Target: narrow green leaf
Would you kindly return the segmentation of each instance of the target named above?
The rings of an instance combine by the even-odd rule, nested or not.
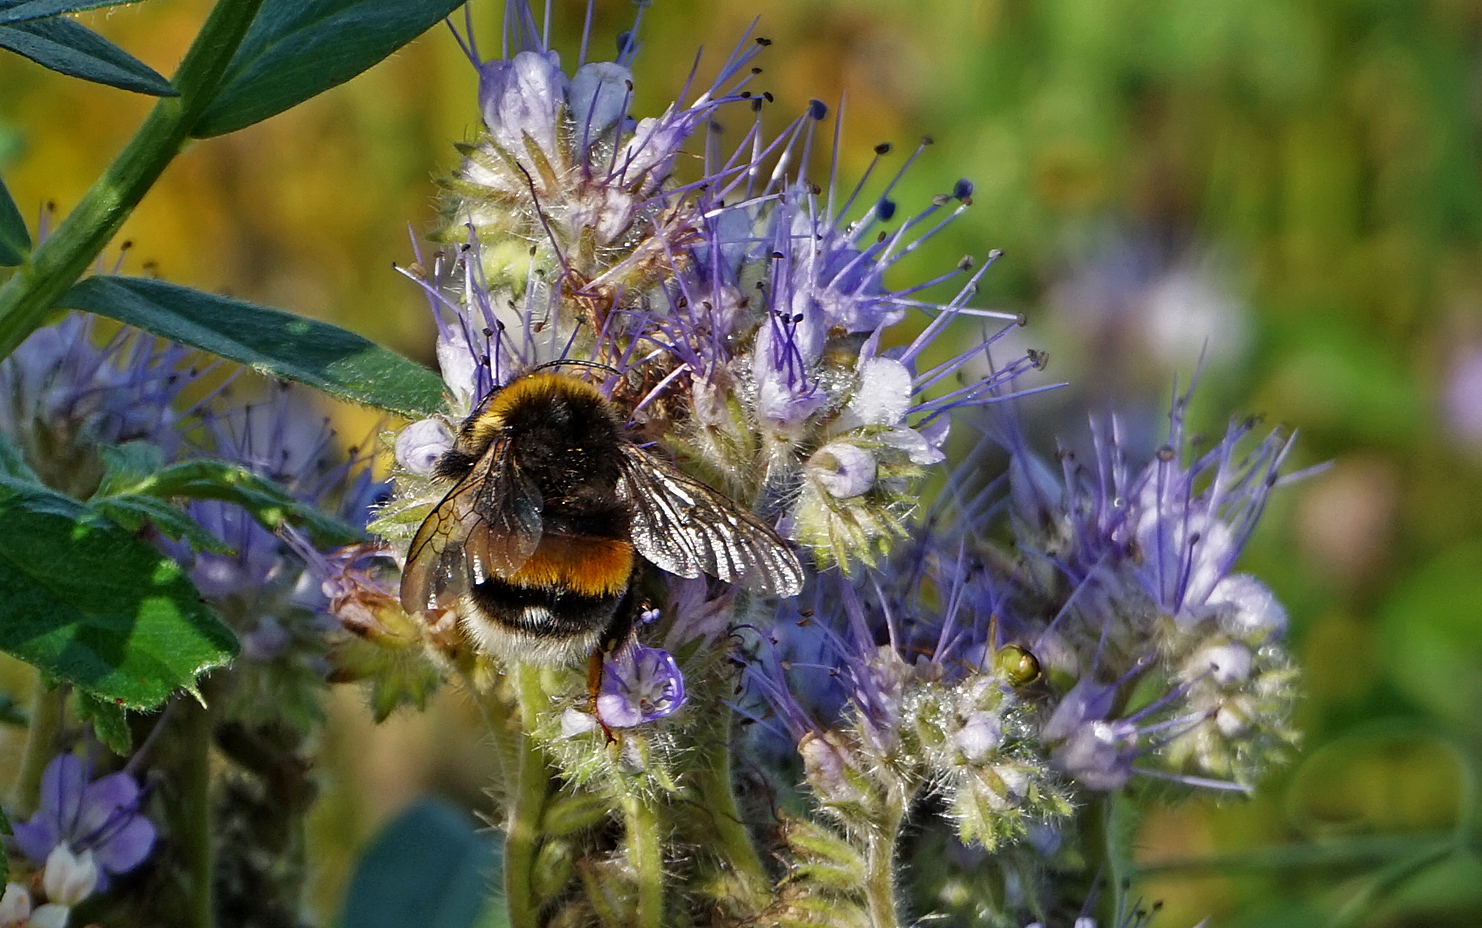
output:
[[[114,753],[120,756],[127,756],[132,750],[132,734],[127,723],[126,709],[114,702],[105,700],[85,691],[78,693],[77,708],[80,720],[92,723],[94,732],[98,739]]]
[[[231,132],[277,114],[346,81],[385,58],[461,6],[464,0],[266,0],[225,75],[220,92],[195,126],[192,134],[203,138]]]
[[[428,799],[417,803],[384,828],[361,859],[347,889],[345,903],[339,922],[340,928],[400,928],[409,924],[428,928],[471,928],[477,921],[499,860],[491,835],[479,835],[466,815],[441,802]]]
[[[215,459],[201,458],[177,463],[143,475],[127,485],[115,475],[109,497],[95,497],[92,504],[150,497],[160,500],[179,498],[218,500],[240,506],[271,532],[287,525],[301,526],[311,533],[316,544],[327,547],[350,544],[365,540],[365,534],[354,526],[321,512],[308,503],[298,500],[284,487],[240,465]]]
[[[173,96],[177,93],[166,79],[122,49],[83,26],[68,19],[56,17],[0,25],[0,48],[6,48],[60,73],[119,88],[157,96]]]
[[[80,281],[59,300],[59,305],[107,316],[173,340],[248,365],[259,372],[309,385],[335,396],[413,418],[427,417],[443,407],[443,385],[437,374],[358,335],[330,324],[156,280],[129,277],[95,276]]]
[[[0,0],[0,24],[40,19],[64,14],[105,7],[132,4],[141,0]]]
[[[226,555],[233,554],[233,549],[202,526],[186,513],[167,502],[149,497],[131,496],[95,497],[88,506],[128,530],[137,532],[147,524],[167,538],[185,540],[195,551]]]
[[[0,266],[14,266],[19,264],[32,247],[32,242],[23,218],[4,183],[0,180]]]
[[[238,649],[233,634],[206,605],[182,569],[128,531],[66,496],[10,479],[0,478],[0,570],[0,648],[52,675],[101,698],[139,709],[153,708],[179,688],[193,688],[198,674],[228,662]]]
[[[8,883],[9,872],[8,867],[8,853],[5,846],[6,842],[0,840],[0,884]],[[11,824],[4,810],[0,807],[0,833],[9,836],[13,834]]]

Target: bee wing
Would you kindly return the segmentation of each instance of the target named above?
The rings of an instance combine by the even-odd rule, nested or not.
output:
[[[707,574],[727,582],[735,582],[752,591],[792,597],[802,590],[803,572],[794,554],[772,528],[714,489],[680,472],[672,465],[631,444],[623,444],[623,483],[633,512],[631,534],[636,549],[646,560],[675,575],[692,578]]]
[[[434,607],[451,608],[471,586],[492,575],[509,576],[518,570],[534,552],[542,535],[543,498],[533,483],[520,472],[512,460],[506,442],[496,441],[423,521],[410,546],[400,588],[402,607],[412,615]]]

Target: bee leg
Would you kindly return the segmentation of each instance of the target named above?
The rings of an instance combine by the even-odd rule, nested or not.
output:
[[[636,598],[631,589],[623,596],[608,627],[604,632],[601,640],[588,659],[587,674],[589,709],[606,736],[609,744],[618,740],[612,730],[602,719],[597,710],[597,701],[603,682],[605,657],[627,643],[633,636],[635,625],[647,604]]]
[[[604,670],[604,659],[607,652],[604,647],[600,646],[593,650],[588,659],[587,666],[588,709],[605,735],[608,744],[615,743],[617,739],[612,730],[603,720],[598,710],[597,701],[600,693]]]

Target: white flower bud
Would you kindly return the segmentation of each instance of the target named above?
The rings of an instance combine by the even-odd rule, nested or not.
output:
[[[430,476],[439,458],[452,447],[454,440],[451,430],[441,419],[430,418],[411,423],[398,434],[395,445],[395,457],[398,464],[410,473],[420,476]]]
[[[0,899],[0,926],[9,926],[23,924],[29,919],[31,912],[31,897],[29,891],[23,884],[11,882],[6,884],[3,895]]]
[[[985,762],[1002,743],[1002,725],[997,717],[988,713],[975,713],[953,736],[954,745],[965,762],[972,764]]]
[[[70,915],[70,907],[54,903],[49,903],[38,907],[25,924],[27,928],[65,928]]]
[[[48,899],[65,906],[75,906],[89,896],[97,886],[99,872],[91,850],[84,850],[75,856],[65,842],[61,842],[51,851],[44,866],[42,883]]]
[[[875,458],[871,453],[857,446],[844,441],[836,441],[823,446],[811,456],[806,465],[807,474],[832,496],[839,499],[846,499],[863,494],[873,486],[877,470]]]
[[[1248,647],[1238,643],[1230,642],[1204,648],[1195,654],[1186,667],[1185,674],[1191,679],[1206,675],[1219,686],[1228,687],[1242,682],[1249,676],[1252,663],[1252,654]]]
[[[1250,574],[1232,574],[1222,579],[1213,589],[1209,598],[1209,605],[1219,610],[1224,627],[1231,633],[1253,641],[1277,638],[1284,634],[1287,623],[1287,613],[1270,589]]]

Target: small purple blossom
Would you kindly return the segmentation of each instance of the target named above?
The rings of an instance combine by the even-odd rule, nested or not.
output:
[[[619,649],[604,662],[601,688],[596,703],[597,716],[609,728],[630,728],[666,717],[677,711],[685,702],[684,681],[674,658],[666,651],[631,643]]]
[[[90,853],[99,870],[97,889],[104,889],[110,878],[133,870],[147,858],[156,838],[155,826],[141,813],[142,791],[129,772],[117,772],[89,782],[83,761],[70,754],[62,754],[53,759],[42,774],[40,807],[30,820],[13,824],[16,845],[36,866],[43,866],[56,848],[64,843],[73,854]]]
[[[0,362],[0,430],[23,454],[26,461],[46,485],[83,499],[92,493],[103,473],[99,447],[143,440],[171,452],[180,448],[179,424],[193,412],[181,395],[199,375],[190,350],[126,326],[100,345],[95,343],[93,316],[76,312],[37,330],[11,355]]]

